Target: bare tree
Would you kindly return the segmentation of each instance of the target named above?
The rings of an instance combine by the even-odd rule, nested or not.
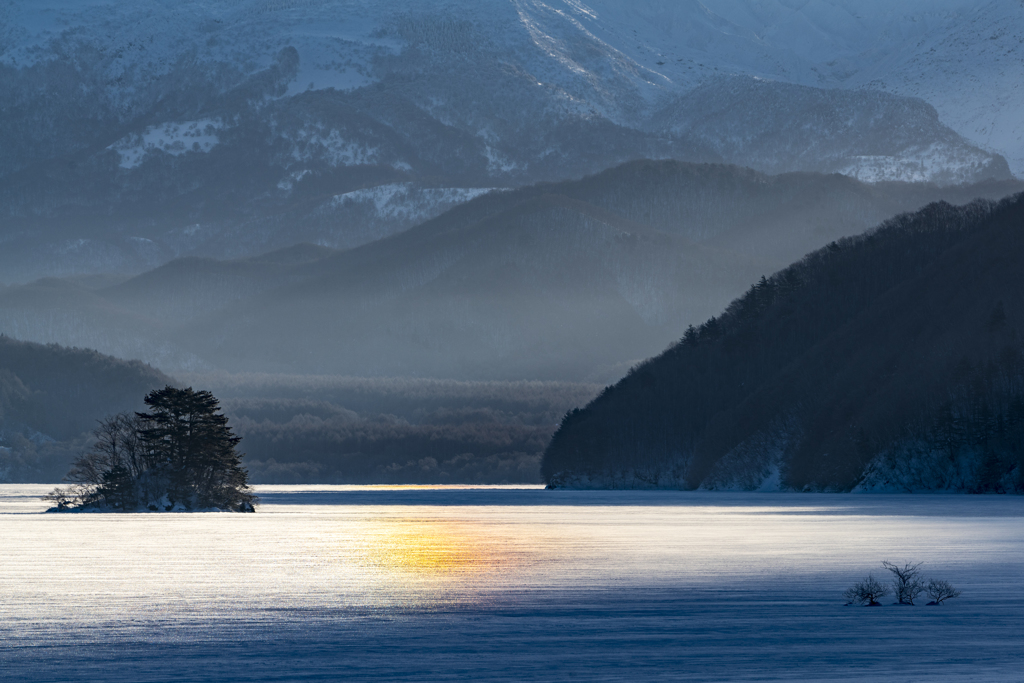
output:
[[[961,596],[961,591],[952,586],[948,581],[931,579],[928,583],[926,590],[927,594],[932,600],[928,605],[941,605],[945,600],[955,598]]]
[[[878,599],[889,593],[889,588],[870,574],[865,580],[857,583],[852,587],[844,592],[844,597],[848,600],[850,604],[864,604],[868,606],[879,606]]]
[[[143,421],[133,413],[121,413],[99,421],[99,425],[93,432],[96,440],[89,452],[76,460],[66,479],[77,484],[99,485],[103,483],[103,474],[118,466],[123,467],[136,478],[145,468],[142,458],[143,450],[139,436]]]
[[[43,500],[54,502],[58,510],[66,510],[81,504],[86,501],[88,494],[91,490],[91,488],[75,484],[64,488],[57,487],[42,497]]]
[[[893,574],[893,588],[899,604],[914,605],[914,601],[925,589],[924,583],[920,578],[920,568],[922,563],[913,564],[908,562],[901,566],[888,561],[883,561],[882,566]]]
[[[135,479],[146,469],[144,447],[139,436],[139,431],[144,425],[143,419],[133,413],[120,413],[101,420],[93,433],[95,440],[90,450],[75,460],[65,479],[71,484],[66,488],[57,488],[43,497],[56,503],[59,509],[90,504],[115,495],[118,507],[130,507],[125,482]]]

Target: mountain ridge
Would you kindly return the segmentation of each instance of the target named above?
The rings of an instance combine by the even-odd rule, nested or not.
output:
[[[954,188],[902,183],[865,184],[845,176],[800,173],[769,176],[738,167],[640,160],[579,180],[486,194],[401,234],[345,251],[297,246],[296,253],[223,262],[211,259],[181,259],[132,279],[99,288],[69,280],[0,289],[0,329],[22,338],[98,348],[114,355],[143,358],[175,372],[214,370],[496,379],[611,380],[639,358],[658,353],[692,325],[719,311],[751,282],[835,238],[859,233],[893,215],[941,198],[961,203],[982,195],[996,199],[1021,188],[1015,181]],[[612,343],[601,341],[613,329]]]
[[[797,171],[841,172],[870,182],[896,179],[956,183],[1008,178],[1024,164],[1015,117],[1015,11],[991,2],[978,7],[959,0],[866,8],[835,0],[794,8],[774,0],[743,10],[728,0],[698,3],[500,0],[439,2],[183,3],[132,6],[117,2],[42,1],[5,7],[0,18],[0,111],[11,124],[0,135],[0,215],[5,216],[0,270],[6,282],[101,272],[132,275],[186,254],[238,259],[305,241],[346,249],[407,229],[487,190],[581,177],[639,157],[740,164],[770,173]],[[950,88],[918,73],[936,39],[959,61],[948,69]],[[873,51],[887,45],[894,51],[892,80],[877,80],[885,60]],[[809,25],[807,54],[797,54],[793,35]],[[991,78],[978,75],[986,64],[998,65]],[[889,24],[913,39],[896,40]],[[987,26],[998,36],[980,44]]]

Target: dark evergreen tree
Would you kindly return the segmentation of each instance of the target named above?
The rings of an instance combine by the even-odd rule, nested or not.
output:
[[[97,490],[98,499],[102,500],[110,507],[120,510],[129,510],[137,506],[136,501],[134,482],[129,471],[124,465],[117,464],[101,474],[102,483]]]
[[[247,472],[241,464],[241,455],[236,448],[241,439],[233,434],[227,424],[228,418],[220,413],[219,402],[209,391],[196,391],[191,388],[180,389],[168,386],[163,389],[152,391],[144,400],[150,412],[137,414],[144,424],[139,433],[152,469],[160,471],[167,477],[169,499],[190,508],[214,507],[241,510],[250,510],[256,498],[247,485]]]

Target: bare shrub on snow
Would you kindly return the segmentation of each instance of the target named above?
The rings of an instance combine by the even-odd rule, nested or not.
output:
[[[870,573],[867,578],[862,581],[857,583],[851,588],[844,592],[844,597],[847,598],[849,604],[863,604],[869,606],[875,606],[879,605],[878,599],[885,596],[889,593],[889,588],[883,583],[875,579]]]
[[[928,605],[941,605],[945,600],[955,598],[961,596],[961,591],[953,586],[948,581],[931,579],[925,589],[928,595],[932,600]]]
[[[892,573],[894,592],[899,604],[914,605],[914,599],[926,589],[920,577],[920,568],[922,563],[906,563],[902,566],[888,561],[882,561],[883,567]]]

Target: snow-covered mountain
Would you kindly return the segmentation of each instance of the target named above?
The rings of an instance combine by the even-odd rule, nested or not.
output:
[[[875,89],[924,100],[937,110],[940,120],[974,144],[1005,156],[1016,175],[1024,171],[1024,78],[1024,4],[1018,0],[666,0],[586,0],[530,2],[530,6],[576,23],[597,39],[627,56],[642,68],[687,89],[722,73],[740,74],[820,88]]]
[[[622,0],[147,0],[130,3],[102,0],[38,0],[0,5],[0,212],[3,218],[0,282],[94,270],[136,271],[189,252],[236,258],[302,241],[347,248],[392,234],[491,188],[579,176],[637,157],[730,162],[773,173],[795,170],[838,172],[871,181],[897,179],[947,184],[1010,177],[1010,169],[1024,170],[1024,133],[1019,122],[1023,8],[1017,2],[800,0],[717,1]]]

